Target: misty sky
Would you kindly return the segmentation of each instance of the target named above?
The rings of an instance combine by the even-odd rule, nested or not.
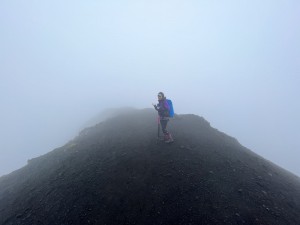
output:
[[[268,159],[300,176],[300,102],[300,0],[253,0],[249,1],[233,0],[229,1],[169,0],[134,1],[128,0],[119,1],[73,0],[60,1],[54,0],[0,0],[0,9],[0,176],[24,166],[27,160],[48,152],[74,138],[87,122],[104,109],[110,107],[131,106],[139,108],[152,107],[151,103],[156,101],[156,95],[161,90],[173,101],[175,113],[193,113],[204,117],[214,127],[238,139],[241,144]]]

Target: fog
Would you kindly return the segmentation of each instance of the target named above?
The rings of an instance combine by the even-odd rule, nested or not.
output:
[[[300,176],[300,166],[298,162],[300,155],[300,105],[299,101],[300,91],[300,2],[295,0],[277,1],[237,1],[195,1],[158,0],[148,1],[139,0],[133,1],[64,1],[50,0],[41,1],[1,0],[0,5],[0,140],[0,176],[26,165],[28,159],[40,156],[64,144],[76,136],[88,121],[107,108],[114,107],[131,106],[137,108],[150,108],[155,100],[158,92],[163,91],[168,98],[172,99],[175,111],[179,114],[190,113],[202,116],[214,127],[238,139],[240,143],[263,157]]]

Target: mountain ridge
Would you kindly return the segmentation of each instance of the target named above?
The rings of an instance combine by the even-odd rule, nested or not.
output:
[[[170,145],[156,142],[157,133],[156,112],[152,109],[143,109],[110,118],[92,127],[84,129],[79,135],[65,145],[37,158],[28,161],[28,165],[0,179],[0,225],[18,224],[154,224],[299,224],[300,212],[300,181],[298,177],[270,162],[241,145],[237,140],[214,128],[203,118],[193,114],[177,115],[169,123],[168,128],[174,136],[175,142]]]

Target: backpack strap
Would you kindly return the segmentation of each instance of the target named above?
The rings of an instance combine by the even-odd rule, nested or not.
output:
[[[168,110],[169,112],[170,110],[170,109],[169,105],[167,101],[167,99],[165,99],[164,102],[164,108]]]

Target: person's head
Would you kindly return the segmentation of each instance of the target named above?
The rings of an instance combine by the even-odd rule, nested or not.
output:
[[[158,100],[163,100],[165,97],[163,92],[159,92],[158,95]]]

